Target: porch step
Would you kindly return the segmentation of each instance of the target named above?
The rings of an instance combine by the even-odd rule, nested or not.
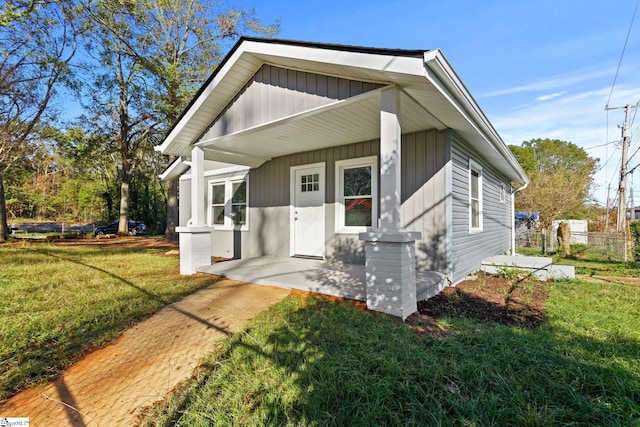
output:
[[[434,271],[416,271],[416,287],[417,301],[421,301],[426,300],[438,294],[447,285],[446,277],[444,274]]]
[[[575,279],[575,269],[573,266],[553,265],[551,257],[534,257],[519,255],[512,256],[502,255],[489,257],[482,262],[481,270],[491,274],[499,274],[512,269],[523,270],[528,272],[539,280],[545,281],[551,279]]]

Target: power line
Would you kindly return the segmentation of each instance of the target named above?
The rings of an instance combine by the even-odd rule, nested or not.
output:
[[[615,150],[607,159],[603,165],[599,167],[599,170],[601,170],[605,168],[615,153]],[[615,177],[615,171],[609,183],[610,185],[611,183]],[[616,173],[617,171],[619,165],[620,164],[616,165]],[[608,175],[607,170],[605,170],[605,174]]]
[[[616,144],[621,142],[621,140],[614,140],[616,141],[612,141],[605,143],[593,146],[587,147],[583,147],[584,150],[588,150],[598,148],[607,146],[612,144]]]
[[[607,102],[607,107],[608,107],[618,76],[621,65],[625,52],[630,35],[633,25],[640,0],[637,0],[627,34],[625,40],[623,48],[617,68]]]

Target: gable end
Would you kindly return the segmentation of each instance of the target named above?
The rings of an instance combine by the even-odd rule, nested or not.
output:
[[[337,101],[342,100],[374,90],[384,86],[383,84],[353,80],[289,69],[264,64],[252,77],[217,117],[197,141],[208,140],[261,125]]]

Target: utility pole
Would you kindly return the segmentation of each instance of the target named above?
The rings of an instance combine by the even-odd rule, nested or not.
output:
[[[610,201],[610,187],[611,189],[610,183],[607,188],[607,197],[605,213],[606,222],[605,223],[605,231],[608,232],[609,230],[609,221]]]
[[[618,200],[618,205],[617,232],[626,232],[626,192],[627,170],[627,153],[631,138],[630,131],[630,113],[632,108],[637,108],[639,104],[633,105],[629,105],[629,104],[623,107],[606,107],[605,110],[621,109],[625,108],[625,121],[622,130],[622,154],[619,185],[618,190],[619,195]]]
[[[631,106],[626,104],[625,109],[625,120],[622,132],[622,155],[620,172],[619,191],[619,206],[618,211],[617,232],[626,232],[626,197],[627,167],[627,154],[630,141],[630,116]]]

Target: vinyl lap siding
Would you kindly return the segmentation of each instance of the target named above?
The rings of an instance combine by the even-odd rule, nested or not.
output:
[[[461,140],[455,135],[452,153],[452,262],[453,269],[452,280],[455,284],[463,279],[466,275],[480,268],[482,260],[492,255],[500,254],[510,250],[511,238],[511,207],[508,197],[503,204],[500,200],[500,194],[503,181],[494,173],[488,165],[484,164],[475,156],[464,151]],[[469,229],[469,161],[470,157],[482,166],[482,189],[483,227],[482,231],[471,233]]]

